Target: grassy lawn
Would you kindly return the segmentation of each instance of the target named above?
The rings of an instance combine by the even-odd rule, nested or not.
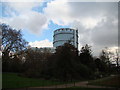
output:
[[[89,81],[89,85],[93,85],[106,86],[115,87],[119,87],[120,89],[120,75],[118,76],[112,76],[100,79],[91,81]]]
[[[2,87],[2,73],[0,71],[0,90]]]
[[[44,80],[31,78],[27,78],[18,76],[16,73],[3,73],[2,78],[2,88],[19,88],[28,87],[47,86],[52,85],[65,84],[65,82],[57,82],[48,80]],[[120,76],[111,76],[113,77],[108,77],[96,80],[89,81],[89,85],[97,85],[104,86],[119,87],[120,89]],[[101,88],[103,89],[99,88],[90,88],[76,87],[73,87],[69,88],[65,88],[66,89],[71,90],[75,89],[84,90],[111,90],[109,89],[104,88],[106,89]],[[57,90],[61,90],[61,89],[57,89]],[[64,90],[64,89],[63,87],[62,90]]]
[[[57,82],[53,81],[55,82],[48,80],[35,79],[31,78],[26,78],[18,76],[16,73],[3,73],[2,78],[2,88],[15,88],[30,87],[45,86],[54,85],[59,84],[63,84],[63,82]]]
[[[111,88],[113,89],[107,88],[92,88],[84,87],[80,87],[74,86],[76,87],[64,88],[60,88],[55,90],[116,90],[116,88]]]

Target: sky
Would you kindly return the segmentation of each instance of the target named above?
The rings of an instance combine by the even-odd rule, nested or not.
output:
[[[103,48],[107,47],[112,50],[116,49],[118,46],[118,0],[107,0],[103,0],[107,2],[102,2],[99,0],[89,0],[89,2],[86,0],[75,0],[76,1],[70,0],[45,0],[47,1],[39,0],[11,0],[3,0],[0,4],[0,23],[5,23],[18,30],[22,30],[23,38],[27,40],[32,47],[53,47],[53,31],[59,28],[73,28],[78,29],[79,35],[79,50],[86,44],[90,45],[94,55],[99,55],[99,54]]]

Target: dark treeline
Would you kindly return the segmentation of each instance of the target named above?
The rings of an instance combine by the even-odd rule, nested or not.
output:
[[[43,50],[42,51],[36,48],[35,50],[34,50],[30,48],[25,48],[28,46],[26,41],[22,38],[22,35],[20,31],[21,30],[17,31],[12,29],[8,26],[4,24],[2,24],[1,23],[0,28],[2,28],[2,36],[3,34],[2,41],[2,48],[3,46],[2,55],[2,68],[3,72],[15,72],[20,73],[20,75],[27,77],[35,78],[39,78],[57,80],[63,80],[61,81],[72,80],[91,79],[93,79],[103,77],[112,74],[118,73],[119,71],[119,63],[118,66],[112,66],[114,65],[110,62],[110,58],[108,53],[104,50],[103,50],[98,58],[93,57],[91,47],[87,44],[80,49],[82,50],[79,51],[72,45],[70,43],[66,43],[62,46],[56,48],[55,52],[53,53],[48,49],[46,48]]]

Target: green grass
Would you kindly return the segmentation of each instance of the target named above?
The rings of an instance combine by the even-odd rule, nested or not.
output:
[[[120,89],[120,75],[118,76],[112,76],[100,79],[91,81],[89,81],[89,85],[93,85],[104,86],[117,87],[119,87]]]
[[[0,71],[0,90],[2,87],[2,73]]]
[[[16,73],[3,73],[2,78],[2,88],[16,88],[31,87],[44,86],[55,85],[59,84],[63,84],[63,82],[57,82],[53,81],[55,82],[48,80],[43,80],[39,79],[27,78],[18,76]]]
[[[17,75],[17,73],[3,73],[2,76],[2,87],[5,88],[17,88],[32,87],[47,86],[52,85],[65,84],[65,82],[57,82],[49,80],[36,79],[32,78],[28,78],[22,77]],[[96,80],[90,81],[89,84],[92,85],[108,86],[115,87],[119,87],[120,89],[120,76],[116,76],[114,77],[109,77]],[[76,87],[73,87],[69,88],[64,88],[70,90],[76,89],[78,88],[80,90],[102,90],[100,89],[102,88],[97,89],[99,88],[90,88]],[[107,90],[109,89],[101,89],[103,90]],[[64,90],[63,88],[62,90]]]
[[[61,88],[56,90],[117,90],[115,89],[111,88],[113,89],[105,88],[91,88],[79,87],[72,87],[68,88]]]

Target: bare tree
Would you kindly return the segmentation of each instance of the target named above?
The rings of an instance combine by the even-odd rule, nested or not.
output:
[[[108,57],[106,59],[108,58],[109,62],[111,62],[111,64],[116,64],[117,70],[118,71],[119,71],[119,67],[120,61],[119,49],[111,50],[107,48],[105,53],[107,54],[104,56]]]
[[[26,48],[27,44],[27,43],[23,38],[20,30],[16,30],[11,28],[11,27],[5,24],[0,24],[0,28],[2,31],[2,43],[3,51],[2,49],[3,55],[9,55],[10,52],[16,52],[22,50],[24,50]]]
[[[111,52],[111,56],[114,63],[115,61],[115,63],[117,67],[117,69],[119,69],[120,59],[119,50],[117,49],[116,48],[115,52]]]
[[[7,72],[13,70],[11,68],[14,60],[15,63],[15,58],[14,58],[16,56],[18,56],[18,52],[19,53],[24,50],[26,49],[27,43],[23,38],[20,30],[18,30],[14,29],[9,26],[5,24],[0,24],[0,30],[2,30],[2,46],[1,44],[2,50],[2,63],[3,69],[2,67],[3,71],[6,71],[4,72],[8,71]],[[13,54],[15,56],[13,57]],[[11,53],[12,51],[12,55]],[[11,58],[10,56],[11,54]],[[17,59],[16,61],[18,61]]]

